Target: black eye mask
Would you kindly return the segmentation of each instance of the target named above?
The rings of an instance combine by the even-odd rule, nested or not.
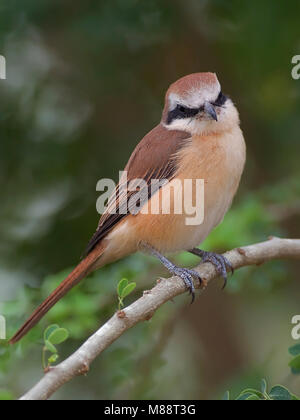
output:
[[[189,118],[194,116],[202,109],[196,108],[189,108],[178,104],[175,109],[169,112],[168,115],[167,120],[167,124],[170,124],[173,120],[178,119]]]
[[[214,103],[212,103],[212,105],[221,107],[222,106],[224,105],[228,98],[227,96],[222,93],[222,91],[221,91],[218,96],[218,97]]]
[[[177,119],[190,118],[194,116],[198,113],[204,110],[203,106],[199,108],[189,108],[179,104],[177,104],[176,108],[169,112],[168,115],[167,120],[167,124],[170,124],[173,120]],[[220,107],[224,105],[228,98],[221,92],[220,92],[215,102],[211,103],[213,106],[217,106]]]

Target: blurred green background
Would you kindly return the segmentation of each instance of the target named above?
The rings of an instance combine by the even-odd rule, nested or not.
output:
[[[9,335],[78,261],[98,222],[95,204],[97,199],[96,182],[103,177],[117,179],[135,145],[160,119],[165,91],[170,83],[189,72],[216,71],[225,93],[230,95],[240,111],[241,122],[247,144],[247,164],[239,191],[231,211],[202,247],[219,251],[265,239],[271,234],[289,237],[300,237],[300,181],[300,81],[291,79],[292,57],[300,53],[299,0],[285,1],[189,0],[184,1],[134,0],[91,1],[51,0],[22,2],[3,0],[0,5],[0,53],[7,59],[7,80],[0,80],[0,302],[0,312],[7,317]],[[210,399],[219,398],[229,388],[235,395],[242,387],[257,386],[264,376],[271,384],[281,382],[300,396],[300,378],[289,374],[287,349],[293,342],[291,335],[291,317],[300,313],[299,263],[279,261],[255,268],[245,268],[235,273],[226,291],[221,291],[221,281],[215,281],[193,306],[186,294],[161,308],[150,322],[139,325],[125,334],[94,363],[87,377],[77,378],[55,394],[54,398],[79,399],[131,398]],[[61,358],[66,357],[117,309],[116,285],[123,276],[139,283],[136,292],[126,300],[126,304],[152,286],[157,276],[167,274],[152,258],[136,255],[104,269],[84,282],[55,307],[34,331],[17,347],[0,346],[0,399],[16,398],[30,388],[41,376],[41,340],[43,328],[54,322],[69,329],[72,337],[60,348]],[[184,254],[178,257],[181,263],[191,265],[199,261]]]

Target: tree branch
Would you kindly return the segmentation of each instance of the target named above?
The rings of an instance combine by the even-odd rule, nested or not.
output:
[[[56,391],[75,376],[88,373],[91,362],[99,355],[126,331],[138,323],[150,319],[158,308],[168,301],[185,292],[186,289],[181,279],[177,277],[171,277],[171,278],[159,280],[156,285],[150,291],[144,292],[143,296],[130,305],[123,310],[116,313],[73,354],[67,359],[58,365],[54,367],[26,394],[20,400],[46,400]],[[270,260],[286,258],[291,259],[300,259],[300,239],[283,239],[271,237],[268,241],[241,248],[235,249],[224,254],[235,269],[245,266],[254,265],[259,265]],[[204,281],[205,286],[212,280],[218,277],[218,273],[212,264],[206,263],[195,267]],[[195,282],[195,287],[200,288],[199,282]]]

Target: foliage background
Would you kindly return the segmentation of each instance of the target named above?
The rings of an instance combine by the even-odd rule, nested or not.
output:
[[[37,303],[41,301],[77,262],[96,226],[98,217],[95,210],[97,180],[103,177],[117,178],[138,140],[160,120],[164,93],[170,83],[185,74],[201,71],[216,71],[225,93],[229,93],[238,107],[248,148],[247,164],[240,189],[232,210],[202,247],[219,251],[264,239],[272,234],[299,238],[300,181],[299,142],[300,81],[291,79],[291,57],[300,53],[299,15],[300,2],[291,0],[288,7],[284,1],[191,0],[183,1],[135,0],[87,1],[53,0],[20,2],[4,0],[0,6],[0,51],[7,59],[7,81],[0,81],[0,223],[0,312],[7,317],[9,334],[16,329]],[[55,398],[82,399],[127,398],[219,398],[228,388],[237,394],[242,387],[259,385],[262,376],[272,383],[281,382],[300,395],[300,377],[289,375],[287,350],[291,343],[291,317],[299,312],[299,263],[274,262],[254,269],[243,269],[235,274],[225,292],[220,291],[221,282],[217,282],[191,307],[187,295],[163,307],[150,322],[137,326],[120,339],[95,362],[88,377],[78,378],[56,393]],[[166,274],[151,258],[137,255],[103,270],[91,277],[60,302],[22,344],[12,349],[2,345],[0,349],[0,399],[16,398],[31,386],[41,377],[41,340],[43,328],[55,321],[70,330],[71,339],[61,347],[61,357],[67,356],[94,330],[112,314],[117,306],[116,285],[124,275],[139,284],[137,290],[127,303],[152,285],[156,276]],[[181,263],[192,264],[198,261],[184,254],[178,257]]]

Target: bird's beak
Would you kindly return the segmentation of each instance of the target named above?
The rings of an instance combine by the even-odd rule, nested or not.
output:
[[[214,107],[210,102],[206,101],[204,105],[204,109],[205,113],[209,115],[210,117],[216,121],[218,121],[217,115]]]

